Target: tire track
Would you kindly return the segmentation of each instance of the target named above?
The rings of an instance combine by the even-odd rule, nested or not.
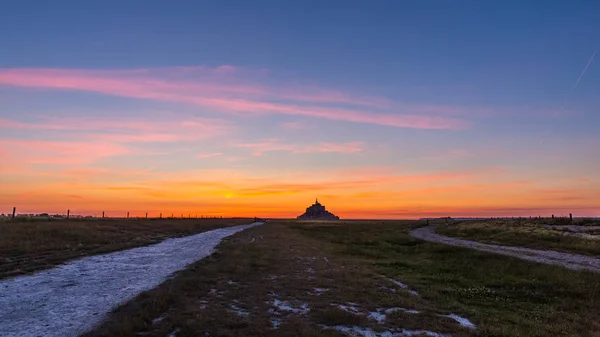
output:
[[[471,248],[476,250],[494,253],[518,258],[524,260],[547,264],[560,266],[574,270],[586,270],[600,273],[600,259],[583,255],[575,254],[546,250],[541,250],[519,247],[505,246],[488,244],[445,236],[435,233],[435,226],[431,226],[421,227],[410,231],[410,235],[416,238],[431,242],[439,243],[456,246]]]

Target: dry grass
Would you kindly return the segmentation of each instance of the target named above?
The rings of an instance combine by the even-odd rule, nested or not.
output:
[[[0,279],[51,267],[71,259],[156,243],[170,237],[185,236],[225,226],[252,222],[248,219],[186,219],[142,220],[138,219],[122,220],[104,219],[106,220],[73,220],[29,221],[25,222],[13,221],[0,223]]]
[[[595,274],[573,271],[465,249],[423,242],[408,236],[408,228],[420,225],[415,222],[354,222],[334,223],[271,223],[239,233],[225,240],[214,255],[191,266],[163,284],[117,309],[106,322],[88,336],[164,336],[176,331],[175,336],[340,336],[345,334],[322,327],[335,325],[356,326],[381,331],[397,328],[438,331],[456,336],[600,336],[600,325],[596,319],[600,313],[600,281]],[[382,325],[366,316],[339,309],[336,304],[355,305],[363,313],[381,308],[396,307],[419,310],[419,314],[400,312],[391,313]],[[305,303],[309,312],[273,314],[273,301],[277,298],[299,310]],[[452,312],[467,317],[478,326],[477,330],[462,328],[449,318],[438,316]],[[380,274],[402,281],[421,295],[417,297],[394,285]],[[272,325],[272,318],[278,318],[281,324],[277,330]],[[238,315],[232,306],[243,309],[248,314]],[[329,289],[319,293],[314,288]]]
[[[106,322],[88,336],[164,336],[176,330],[179,336],[344,336],[340,332],[324,327],[337,325],[356,326],[381,331],[397,328],[433,330],[459,336],[473,335],[473,331],[459,326],[455,321],[436,315],[448,313],[434,303],[400,288],[379,273],[383,270],[360,258],[341,253],[331,243],[307,236],[292,223],[270,223],[235,235],[225,240],[214,255],[191,266],[157,288],[146,293],[117,309]],[[390,307],[412,308],[423,312],[419,315],[398,312],[390,315],[387,321],[380,323],[367,317],[367,312]],[[284,301],[299,312],[294,313],[275,309],[274,300]],[[358,314],[341,309],[335,305],[353,305],[362,311]],[[323,227],[345,229],[346,225],[334,225],[330,223]],[[242,308],[248,314],[238,315],[233,307]],[[322,229],[317,223],[311,223],[307,228]],[[280,327],[274,328],[272,319],[279,319]]]

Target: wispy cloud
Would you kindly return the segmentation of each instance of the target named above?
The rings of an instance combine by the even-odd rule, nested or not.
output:
[[[223,154],[219,152],[214,152],[216,153],[212,153],[198,154],[196,157],[201,159],[214,157],[216,156],[220,156]]]
[[[363,151],[365,145],[361,142],[350,142],[337,144],[335,143],[319,143],[310,145],[285,143],[277,139],[270,139],[259,142],[251,143],[241,143],[236,145],[235,147],[252,149],[253,155],[258,156],[266,152],[275,151],[284,151],[298,154],[301,153],[325,153],[329,152],[348,153],[354,153]]]
[[[63,165],[76,164],[87,164],[101,158],[116,156],[126,155],[131,153],[130,149],[121,145],[113,143],[101,141],[74,142],[54,141],[17,140],[13,139],[0,139],[0,149],[9,154],[10,160],[12,162],[31,164],[59,164]]]
[[[341,121],[374,124],[396,127],[427,129],[465,129],[470,123],[460,118],[443,116],[449,112],[454,113],[461,108],[411,105],[407,106],[382,98],[364,97],[363,96],[307,86],[276,84],[249,76],[243,71],[228,66],[215,69],[199,67],[182,67],[153,69],[107,70],[37,69],[0,69],[0,84],[13,86],[96,92],[109,95],[141,99],[148,99],[189,104],[212,108],[225,113],[242,113],[254,115],[275,114],[306,116]]]
[[[64,118],[40,117],[34,122],[26,122],[0,118],[0,130],[25,130],[59,132],[63,138],[74,133],[78,138],[83,137],[87,139],[91,139],[122,143],[151,142],[167,142],[190,141],[210,138],[218,136],[223,136],[231,132],[232,126],[222,119],[211,119],[205,118],[158,120],[155,118],[150,121],[146,118],[137,120],[124,118],[103,119],[99,118]]]

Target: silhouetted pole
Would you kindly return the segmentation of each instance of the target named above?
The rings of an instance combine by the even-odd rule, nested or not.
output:
[[[70,210],[67,210],[67,219],[71,218],[70,217]]]
[[[162,213],[160,213],[159,218],[162,219]]]
[[[174,214],[173,212],[171,218],[174,218]]]
[[[103,220],[105,217],[105,213],[103,210],[102,215]]]
[[[570,218],[571,222],[573,220],[572,213],[569,213]]]
[[[552,214],[552,219],[554,219],[554,214]]]
[[[12,217],[14,220],[16,212],[16,207],[13,207]]]
[[[145,218],[147,219],[148,217],[148,213],[146,212]]]

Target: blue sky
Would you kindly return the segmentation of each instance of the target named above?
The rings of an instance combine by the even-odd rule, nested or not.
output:
[[[89,202],[104,203],[109,197],[90,194],[90,183],[63,177],[65,171],[84,168],[94,172],[116,170],[153,172],[145,179],[90,176],[95,185],[134,184],[138,187],[176,172],[217,172],[212,180],[221,180],[232,172],[239,174],[239,185],[264,192],[244,199],[248,205],[276,214],[292,213],[310,194],[311,174],[327,176],[330,170],[368,170],[370,176],[429,173],[444,177],[446,172],[496,172],[459,181],[431,180],[410,185],[379,183],[322,191],[334,205],[354,216],[387,216],[399,204],[411,217],[444,208],[444,200],[464,197],[463,203],[453,203],[449,209],[466,214],[511,213],[518,207],[539,211],[549,202],[556,208],[576,206],[589,213],[597,212],[598,169],[600,65],[593,60],[575,88],[574,84],[600,44],[600,4],[593,1],[564,2],[398,1],[232,1],[222,2],[106,1],[93,3],[77,1],[5,1],[0,20],[0,102],[5,163],[2,179],[12,186],[5,196],[7,207],[16,197],[31,209],[59,207],[45,204],[49,191],[30,196],[37,187],[24,185],[18,172],[26,169],[37,174],[37,185],[76,184],[82,211],[90,211]],[[377,205],[386,192],[392,195],[451,186],[473,186],[478,201],[489,197],[490,203],[475,207],[459,190],[407,205],[401,196],[378,209],[354,209],[353,204]],[[210,131],[190,130],[187,137],[148,140],[165,122],[189,126],[197,117],[212,125]],[[138,201],[142,205],[185,199],[177,209],[220,194],[215,190],[182,195],[171,192]],[[47,151],[58,151],[65,164],[40,163],[23,154],[35,141],[52,143]],[[110,149],[106,155],[80,160],[65,157],[81,154],[67,145],[85,138],[93,149]],[[519,193],[497,195],[480,186],[528,182]],[[106,124],[102,132],[79,126],[100,121],[123,122],[127,127]],[[281,186],[273,196],[256,180],[260,177]],[[230,202],[237,188],[226,185],[228,199],[219,209],[236,209]],[[305,182],[304,188],[286,189],[288,180]],[[267,206],[282,195],[286,195],[280,208]],[[56,119],[70,128],[56,129]],[[150,87],[149,81],[164,83],[159,87]],[[573,181],[585,182],[584,186],[571,186]],[[204,92],[208,86],[219,93]],[[185,91],[184,98],[173,86]]]

